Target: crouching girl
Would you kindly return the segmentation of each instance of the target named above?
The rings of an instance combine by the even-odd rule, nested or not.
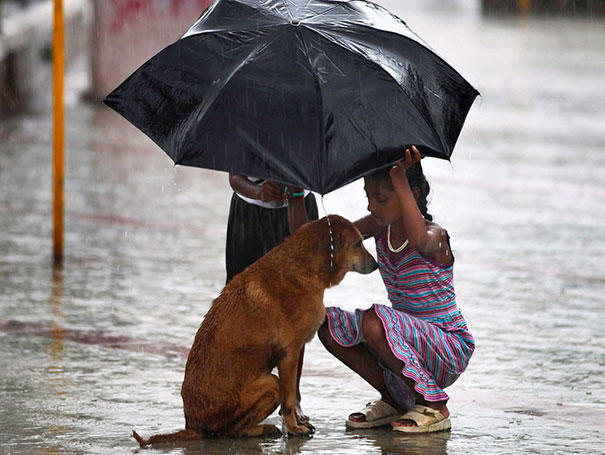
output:
[[[382,170],[365,178],[365,187],[370,215],[355,222],[364,237],[375,237],[378,266],[392,306],[374,304],[369,310],[357,310],[353,313],[334,307],[327,308],[327,319],[319,331],[319,338],[330,352],[363,378],[380,393],[380,399],[370,403],[362,410],[348,416],[347,427],[368,428],[390,423],[396,431],[415,433],[448,430],[451,426],[447,404],[449,398],[444,389],[453,383],[466,368],[475,346],[465,320],[457,307],[453,284],[453,257],[447,232],[432,220],[425,207],[429,187],[422,171],[419,151],[413,146],[411,151],[406,149],[405,158],[390,169]]]

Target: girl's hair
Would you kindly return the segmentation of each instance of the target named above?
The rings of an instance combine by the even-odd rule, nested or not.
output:
[[[423,172],[421,162],[418,162],[407,169],[406,174],[410,187],[416,187],[420,189],[420,195],[417,200],[417,204],[421,213],[425,219],[430,221],[434,218],[428,213],[427,206],[427,198],[430,191],[430,186]],[[391,167],[390,166],[378,170],[365,177],[377,183],[386,184],[390,189],[394,190],[390,176]]]

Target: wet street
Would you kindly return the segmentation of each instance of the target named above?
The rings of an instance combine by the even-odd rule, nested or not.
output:
[[[378,1],[398,15],[480,91],[450,162],[426,159],[423,163],[432,188],[429,211],[450,233],[456,261],[455,280],[458,303],[478,344],[467,371],[449,389],[452,432],[406,438],[387,429],[345,431],[344,418],[377,396],[366,384],[330,355],[315,338],[307,347],[301,386],[303,408],[317,429],[313,439],[215,440],[141,450],[130,436],[133,428],[143,436],[184,428],[180,391],[187,351],[207,309],[224,284],[224,247],[230,191],[225,173],[178,167],[145,136],[108,108],[79,101],[77,93],[86,86],[85,76],[77,71],[67,77],[65,213],[65,264],[60,270],[52,268],[52,117],[49,111],[0,122],[0,454],[104,454],[127,453],[206,454],[512,454],[596,454],[605,452],[605,82],[605,29],[603,20],[580,18],[495,19],[483,17],[474,1]],[[339,286],[326,292],[325,303],[353,309],[386,302],[386,293],[378,272],[367,276],[349,274]],[[362,182],[356,182],[319,200],[320,215],[336,212],[353,220],[366,214]],[[267,420],[279,425],[277,412]]]

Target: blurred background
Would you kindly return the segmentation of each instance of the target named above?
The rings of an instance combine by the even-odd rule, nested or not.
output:
[[[137,450],[130,429],[143,434],[176,430],[184,426],[179,392],[187,352],[201,319],[224,284],[224,243],[230,191],[225,173],[173,166],[172,161],[144,135],[98,101],[152,55],[180,37],[208,5],[208,0],[64,0],[65,36],[65,238],[63,266],[52,266],[52,0],[0,1],[0,384],[0,452],[9,454],[112,453]],[[602,425],[605,418],[605,222],[605,2],[601,0],[382,0],[377,2],[399,16],[482,93],[472,109],[450,162],[428,159],[423,162],[432,189],[429,211],[449,231],[456,260],[455,282],[459,305],[478,344],[467,371],[449,389],[453,428],[449,433],[405,439],[386,429],[346,432],[343,419],[375,396],[368,386],[328,355],[316,338],[308,345],[302,381],[303,407],[318,430],[313,440],[207,441],[186,446],[154,449],[162,453],[320,453],[417,454],[602,453],[605,442]],[[352,309],[387,302],[380,276],[348,275],[341,285],[326,292],[325,303]],[[336,212],[353,220],[366,214],[362,183],[357,181],[320,199],[320,215]]]

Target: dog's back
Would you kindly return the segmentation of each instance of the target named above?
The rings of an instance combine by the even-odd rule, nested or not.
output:
[[[249,300],[244,289],[240,288],[235,276],[220,295],[214,300],[197,333],[189,353],[181,392],[187,425],[201,432],[219,433],[226,423],[238,407],[239,393],[244,386],[262,374],[267,374],[274,366],[264,360],[271,357],[270,347],[266,342],[266,338],[258,336],[258,332],[268,329],[259,320],[258,315],[268,316],[266,312],[261,313],[262,302]]]

